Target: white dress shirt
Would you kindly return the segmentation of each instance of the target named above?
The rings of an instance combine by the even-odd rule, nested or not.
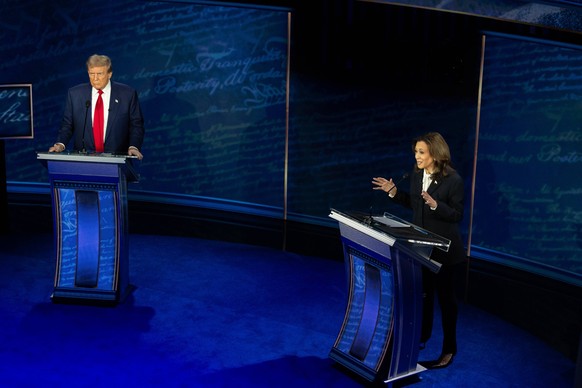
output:
[[[422,191],[427,191],[427,190],[430,185],[432,181],[431,174],[427,173],[427,171],[425,170],[423,170],[423,176]]]
[[[426,172],[428,171],[424,170],[423,169],[423,174],[422,191],[427,191],[433,179],[432,180],[432,175]],[[431,210],[435,210],[436,209],[436,205],[435,207],[430,207]]]

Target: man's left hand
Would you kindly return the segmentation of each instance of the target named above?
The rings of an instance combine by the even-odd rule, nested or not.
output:
[[[134,147],[130,147],[128,150],[128,155],[132,156],[136,156],[139,160],[142,160],[143,159],[143,155],[141,153],[138,149]]]

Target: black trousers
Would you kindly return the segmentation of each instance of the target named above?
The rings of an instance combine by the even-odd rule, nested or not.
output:
[[[442,266],[438,273],[434,273],[423,266],[423,315],[421,337],[421,343],[427,342],[430,338],[432,334],[434,317],[434,307],[435,296],[438,301],[441,313],[443,334],[442,354],[451,353],[456,355],[457,349],[457,344],[456,333],[458,314],[458,304],[456,294],[458,287],[457,282],[461,280],[465,267],[464,263]]]

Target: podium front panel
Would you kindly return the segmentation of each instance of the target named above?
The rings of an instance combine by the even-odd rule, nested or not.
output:
[[[118,200],[115,186],[103,186],[97,191],[91,183],[93,190],[78,188],[55,187],[55,210],[58,222],[56,233],[58,248],[58,253],[55,284],[55,288],[85,288],[92,291],[98,290],[114,292],[117,281],[116,269],[119,261],[119,249],[117,245],[119,230],[115,215],[118,207]],[[86,198],[92,195],[96,200],[87,203]]]
[[[377,375],[382,368],[390,343],[390,336],[393,319],[394,287],[393,273],[390,264],[385,262],[373,252],[346,241],[345,249],[348,271],[349,293],[344,323],[338,336],[332,354],[337,355],[341,354],[342,363],[346,362],[359,373],[371,380]]]

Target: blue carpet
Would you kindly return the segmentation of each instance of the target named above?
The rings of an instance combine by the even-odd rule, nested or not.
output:
[[[360,387],[365,383],[329,359],[328,355],[342,322],[346,301],[346,280],[343,262],[300,255],[262,247],[190,238],[130,235],[130,277],[135,289],[125,302],[114,307],[51,303],[55,267],[52,235],[0,235],[0,387],[7,387],[306,387]],[[450,368],[423,372],[416,378],[398,382],[393,386],[444,387],[574,387],[575,363],[524,331],[469,305],[461,304],[459,327],[459,352]],[[420,354],[421,359],[436,358],[440,350],[440,328],[437,324],[434,337]]]

